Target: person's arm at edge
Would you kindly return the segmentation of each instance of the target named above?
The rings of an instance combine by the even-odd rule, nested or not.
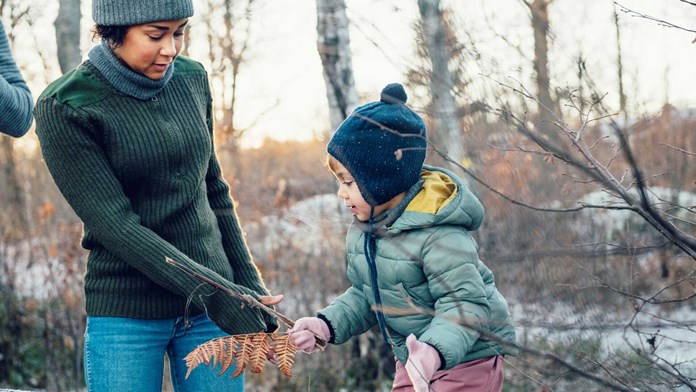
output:
[[[18,138],[27,133],[31,126],[33,117],[32,112],[34,104],[31,93],[16,64],[10,50],[9,44],[2,20],[0,20],[0,108],[2,108],[2,115],[0,115],[0,132],[10,136]]]

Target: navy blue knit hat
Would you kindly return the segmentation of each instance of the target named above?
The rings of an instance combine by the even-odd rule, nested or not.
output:
[[[381,93],[380,101],[368,103],[357,108],[336,130],[327,147],[327,152],[345,166],[355,180],[364,199],[372,206],[384,204],[397,195],[407,190],[420,179],[420,172],[426,156],[427,140],[426,127],[420,116],[406,106],[407,96],[402,84],[393,83],[386,86]]]

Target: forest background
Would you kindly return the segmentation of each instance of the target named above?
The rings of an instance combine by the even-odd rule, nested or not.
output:
[[[694,313],[696,244],[696,101],[693,96],[696,5],[693,1],[449,0],[307,0],[290,2],[266,0],[195,0],[196,12],[187,31],[185,54],[205,64],[215,94],[217,147],[252,253],[272,291],[287,296],[277,309],[292,318],[313,314],[346,288],[343,241],[350,218],[335,195],[336,185],[323,165],[325,143],[334,128],[357,104],[378,99],[379,90],[390,81],[406,84],[411,106],[426,119],[430,138],[428,162],[450,168],[461,175],[487,208],[486,222],[476,234],[482,260],[494,271],[499,289],[509,301],[518,332],[520,356],[506,358],[506,391],[635,391],[696,390],[696,317]],[[55,391],[83,389],[82,349],[84,325],[82,281],[86,257],[79,245],[81,225],[56,189],[42,161],[35,135],[31,132],[21,139],[0,138],[0,387]],[[36,97],[52,81],[81,62],[92,44],[89,0],[0,0],[0,11],[20,67]],[[293,379],[271,369],[247,376],[249,391],[387,391],[393,372],[393,358],[375,330],[317,355],[297,355]]]

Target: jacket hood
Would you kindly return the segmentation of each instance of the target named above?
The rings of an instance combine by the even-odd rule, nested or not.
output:
[[[484,208],[479,200],[454,173],[446,169],[424,165],[421,174],[422,182],[418,193],[410,199],[400,216],[389,229],[390,232],[441,225],[460,225],[471,231],[477,230],[481,226],[484,216]]]
[[[456,225],[465,227],[468,231],[475,231],[481,226],[484,216],[484,208],[478,199],[462,182],[453,172],[444,168],[423,165],[420,176],[421,180],[408,190],[404,199],[398,206],[385,212],[373,220],[373,231],[382,235],[388,234],[396,234],[402,231],[416,228],[420,229],[440,225]],[[368,231],[368,225],[355,219],[354,224],[363,231]]]

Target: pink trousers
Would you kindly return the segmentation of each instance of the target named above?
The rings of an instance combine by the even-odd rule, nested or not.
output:
[[[480,359],[460,364],[448,370],[437,371],[433,376],[430,386],[430,392],[501,392],[504,378],[503,367],[503,360],[502,356],[494,356]],[[392,392],[414,392],[413,386],[409,378],[406,370],[403,364],[397,360],[396,363],[396,371],[392,389]]]

